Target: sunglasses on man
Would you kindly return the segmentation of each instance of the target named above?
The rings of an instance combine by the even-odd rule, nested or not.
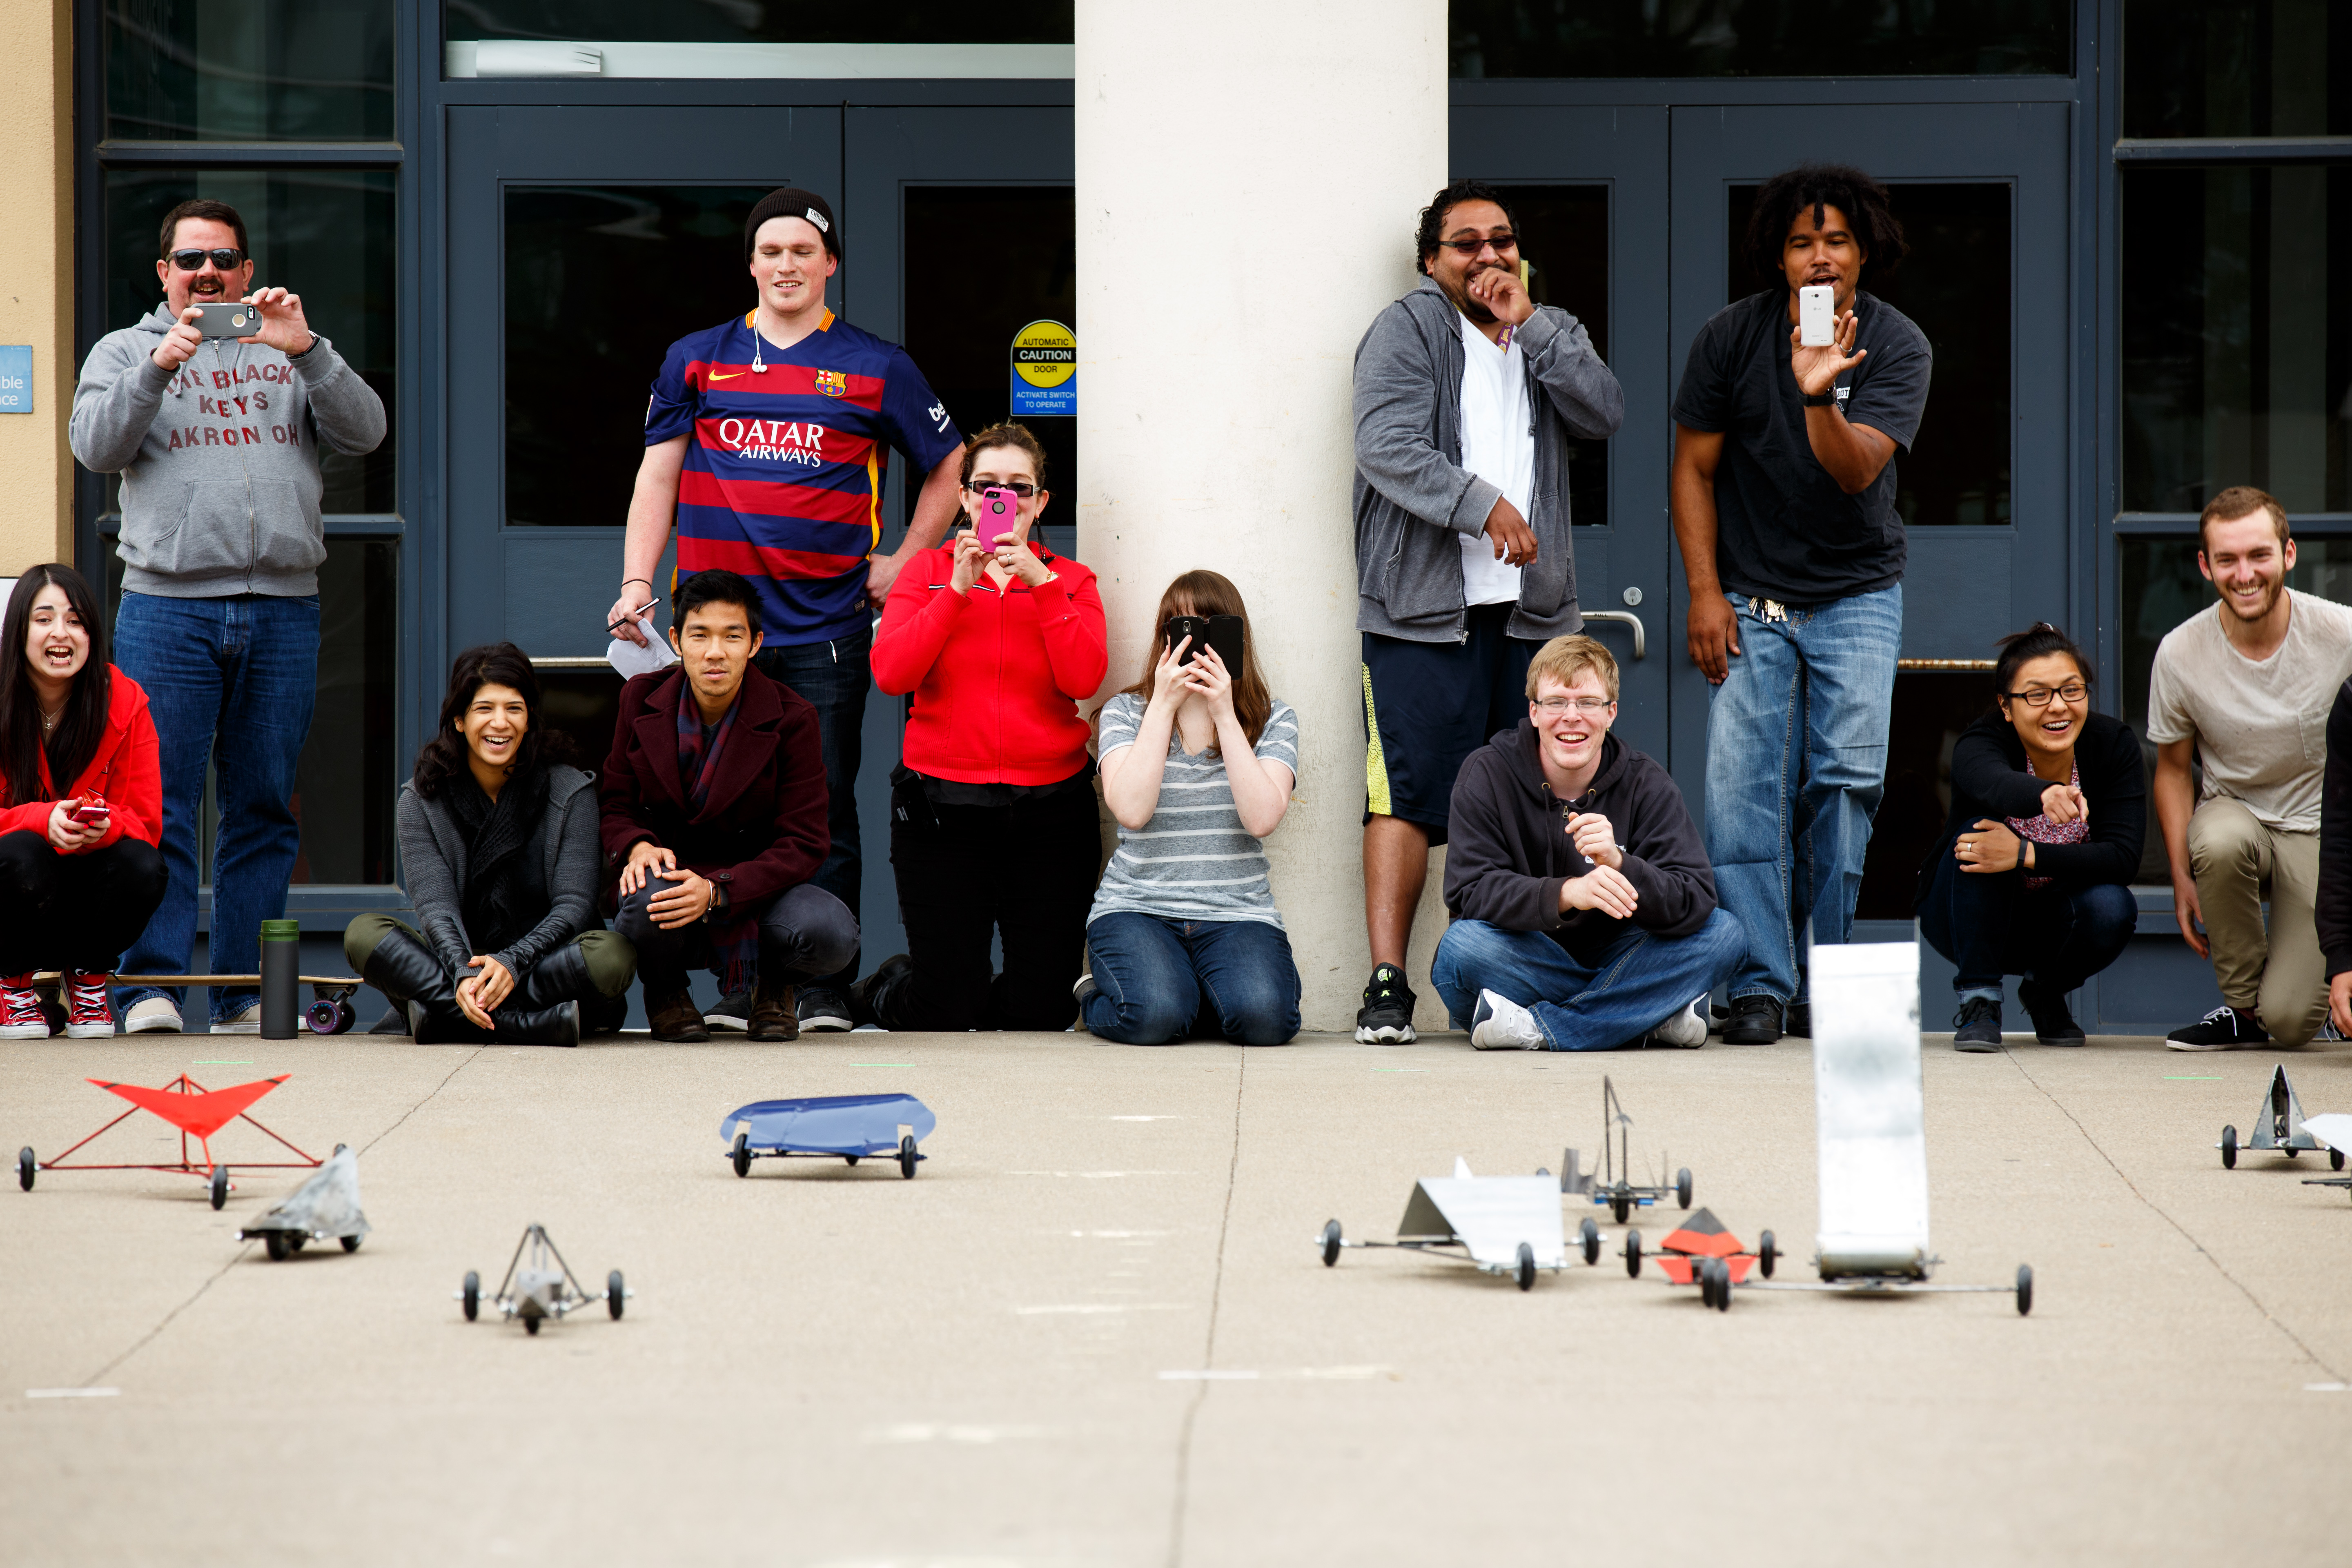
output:
[[[226,271],[233,269],[247,258],[247,252],[235,247],[212,249],[192,248],[173,250],[169,258],[179,270],[192,272],[199,270],[208,258],[216,269]]]
[[[1457,254],[1465,258],[1475,258],[1485,247],[1491,245],[1498,254],[1517,249],[1518,242],[1516,235],[1506,233],[1488,237],[1440,240],[1439,245],[1454,249]]]

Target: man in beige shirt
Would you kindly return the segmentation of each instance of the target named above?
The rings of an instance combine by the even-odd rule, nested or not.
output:
[[[2296,556],[2287,518],[2277,500],[2252,487],[2232,487],[2213,497],[2200,518],[2199,570],[2219,591],[2220,601],[2168,633],[2157,651],[2150,686],[2148,739],[2159,749],[2154,789],[2157,815],[2171,866],[2177,921],[2188,944],[2212,962],[2224,1005],[2167,1037],[2175,1050],[2214,1050],[2306,1043],[2320,1028],[2326,1009],[2326,973],[2314,921],[2326,724],[2334,695],[2352,672],[2352,609],[2284,587]],[[2191,776],[2191,748],[2202,767],[2201,799]]]

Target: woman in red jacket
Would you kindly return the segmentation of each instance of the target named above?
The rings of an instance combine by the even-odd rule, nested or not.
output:
[[[110,1037],[116,1031],[107,991],[115,960],[139,935],[163,898],[166,875],[160,848],[161,795],[157,738],[143,690],[109,662],[103,622],[89,586],[74,568],[53,563],[33,567],[16,581],[0,625],[0,655],[16,650],[0,675],[0,1038],[46,1038],[52,1033],[32,981],[35,971],[62,969],[69,1037]]]
[[[1092,759],[1077,702],[1094,695],[1107,670],[1106,621],[1093,573],[1029,538],[1046,503],[1045,450],[1024,426],[1003,423],[971,437],[961,461],[963,522],[950,546],[920,552],[903,568],[887,599],[871,654],[876,686],[888,694],[914,694],[892,792],[891,854],[908,946],[854,988],[853,1011],[890,1029],[961,1031],[971,1027],[1061,1031],[1075,1018],[1086,920],[1101,858]],[[991,492],[1011,506],[1011,527],[992,517]],[[1001,934],[1004,972],[992,974],[991,938]],[[983,518],[993,544],[978,537]]]

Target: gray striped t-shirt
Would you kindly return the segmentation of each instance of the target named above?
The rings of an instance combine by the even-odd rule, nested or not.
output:
[[[1119,846],[1104,873],[1087,921],[1110,912],[1131,911],[1173,920],[1223,921],[1246,920],[1284,926],[1270,893],[1267,862],[1260,842],[1243,827],[1222,757],[1182,752],[1181,733],[1172,733],[1155,813],[1140,831],[1119,827]],[[1099,756],[1134,743],[1147,703],[1139,694],[1122,693],[1110,699],[1100,710]],[[1293,709],[1276,700],[1255,750],[1259,758],[1283,763],[1296,777],[1297,721]]]

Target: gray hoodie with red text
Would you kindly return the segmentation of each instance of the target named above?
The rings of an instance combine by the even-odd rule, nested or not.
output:
[[[127,591],[165,597],[307,596],[317,593],[317,568],[325,557],[319,443],[348,455],[366,454],[382,442],[387,425],[381,399],[321,336],[299,361],[259,343],[209,340],[176,372],[163,370],[151,357],[174,320],[162,305],[134,326],[109,333],[95,344],[81,368],[69,424],[70,449],[86,468],[122,475],[120,549]]]

